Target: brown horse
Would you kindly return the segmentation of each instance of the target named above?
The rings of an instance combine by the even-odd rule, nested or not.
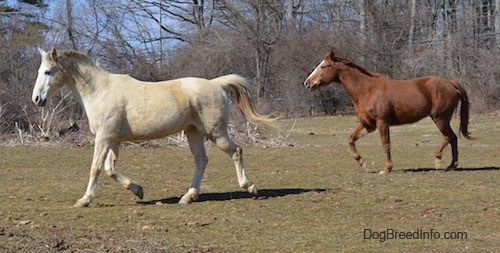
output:
[[[376,129],[379,131],[386,157],[386,166],[379,174],[389,173],[393,166],[391,160],[389,126],[413,123],[429,115],[443,135],[443,140],[435,154],[435,167],[439,169],[443,149],[450,143],[452,148],[452,161],[446,170],[453,169],[458,166],[458,160],[457,137],[450,126],[450,121],[459,101],[461,102],[460,113],[460,131],[465,138],[473,139],[468,131],[469,115],[469,102],[467,94],[463,87],[456,81],[433,76],[429,76],[410,80],[393,80],[385,76],[372,73],[348,60],[337,57],[333,51],[327,53],[325,58],[305,80],[304,85],[311,90],[336,82],[341,83],[354,104],[356,115],[360,123],[349,137],[349,143],[351,154],[363,169],[366,169],[366,164],[356,149],[355,142],[362,137]]]

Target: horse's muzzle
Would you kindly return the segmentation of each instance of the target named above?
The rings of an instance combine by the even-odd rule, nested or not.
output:
[[[306,80],[303,84],[307,89],[310,89],[310,87],[308,83],[307,82]]]
[[[311,91],[315,90],[315,88],[316,86],[311,85],[306,81],[305,80],[304,85],[307,89]]]
[[[45,106],[46,102],[46,99],[41,99],[40,96],[37,96],[33,99],[33,103],[37,106],[41,106],[41,107]]]

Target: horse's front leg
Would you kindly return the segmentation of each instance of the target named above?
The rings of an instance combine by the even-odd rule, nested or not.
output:
[[[109,149],[109,143],[102,141],[98,141],[96,140],[93,158],[90,170],[90,175],[89,180],[86,191],[82,198],[79,199],[73,207],[87,207],[95,196],[96,195],[97,179],[104,166],[104,162]]]
[[[386,122],[380,121],[378,122],[377,123],[377,128],[380,134],[381,140],[385,155],[386,155],[386,164],[384,169],[379,172],[379,174],[385,174],[391,172],[393,166],[392,162],[390,148],[391,150],[390,143],[390,135],[389,126]]]
[[[131,191],[140,199],[143,199],[143,188],[139,185],[135,183],[131,182],[129,178],[117,172],[116,167],[116,161],[118,157],[119,143],[113,143],[108,151],[104,167],[107,175],[119,182],[122,186]]]
[[[204,145],[204,136],[199,133],[196,129],[185,130],[187,136],[190,149],[194,157],[195,163],[195,170],[193,179],[191,185],[187,193],[183,195],[179,201],[179,204],[188,204],[197,199],[199,195],[200,186],[201,182],[206,166],[208,162],[208,159]]]
[[[359,124],[357,128],[352,132],[348,139],[350,150],[352,156],[358,163],[361,167],[362,169],[366,170],[367,167],[365,162],[357,150],[355,143],[357,140],[363,137],[367,134],[369,133],[369,131],[363,124]]]

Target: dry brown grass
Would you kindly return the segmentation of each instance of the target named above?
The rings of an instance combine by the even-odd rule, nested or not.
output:
[[[215,147],[208,147],[210,160],[202,185],[202,194],[199,201],[186,206],[174,204],[188,187],[193,173],[192,159],[188,147],[146,148],[122,148],[118,169],[142,185],[145,191],[145,200],[138,202],[131,193],[109,178],[101,176],[98,188],[98,195],[89,208],[72,208],[73,203],[84,193],[88,177],[88,168],[92,154],[92,147],[79,148],[67,147],[0,147],[1,206],[0,211],[0,250],[6,252],[52,252],[57,251],[80,252],[339,252],[493,252],[500,247],[500,231],[497,223],[500,218],[499,155],[500,133],[497,129],[500,124],[495,118],[474,117],[470,130],[482,139],[475,141],[459,140],[460,169],[446,173],[433,171],[433,154],[440,141],[439,133],[430,121],[425,120],[416,124],[392,128],[394,172],[383,176],[375,174],[385,163],[377,134],[372,134],[359,141],[359,148],[369,165],[369,172],[363,174],[348,153],[347,136],[357,123],[353,116],[339,116],[310,119],[299,119],[292,130],[293,121],[282,121],[284,133],[292,129],[283,146],[264,148],[258,145],[243,147],[248,175],[260,189],[261,197],[255,200],[238,188],[234,168],[229,158]],[[436,239],[408,239],[386,240],[364,239],[364,229],[380,232],[389,229],[400,232],[413,232],[419,229],[438,232],[443,236],[445,232],[467,232],[467,239],[454,240]],[[444,157],[443,165],[449,162],[449,148]]]

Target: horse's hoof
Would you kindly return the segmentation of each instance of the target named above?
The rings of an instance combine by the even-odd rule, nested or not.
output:
[[[258,195],[258,191],[254,184],[250,185],[247,189],[247,191],[251,194],[253,195],[251,196],[257,197]]]
[[[381,175],[389,173],[388,172],[384,170],[381,170],[378,174]]]
[[[435,165],[435,169],[438,170],[440,168],[441,164],[441,159],[435,158],[434,161]]]
[[[451,165],[445,169],[444,172],[448,172],[449,171],[457,169],[456,168],[456,166],[451,166]]]
[[[361,166],[361,167],[365,172],[367,170],[367,166],[365,161],[363,161],[360,166]]]
[[[196,188],[190,188],[187,193],[182,196],[178,203],[181,204],[188,204],[194,201],[198,198],[199,192]]]
[[[89,202],[84,199],[79,199],[73,207],[77,208],[82,207],[88,207],[89,203]]]
[[[453,170],[457,168],[458,166],[458,162],[452,162],[446,169],[445,171]]]
[[[186,195],[182,196],[178,203],[179,204],[189,204],[193,201],[192,197],[188,194],[184,194]]]
[[[142,200],[143,198],[143,188],[139,185],[134,183],[130,183],[129,187],[127,188],[131,191],[140,199]]]

